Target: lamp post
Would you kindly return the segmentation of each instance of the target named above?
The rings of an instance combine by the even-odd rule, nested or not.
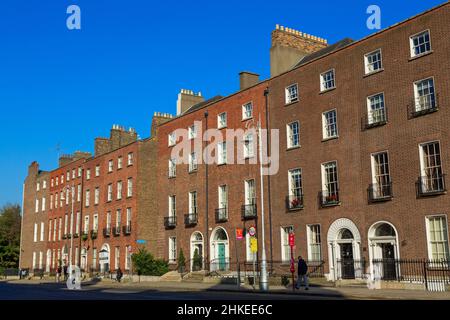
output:
[[[257,125],[258,133],[258,137],[260,165],[260,177],[261,199],[261,218],[262,242],[261,265],[261,271],[260,280],[259,287],[260,285],[260,290],[264,291],[268,291],[268,286],[267,263],[266,259],[265,238],[265,222],[264,199],[264,182],[263,173],[262,158],[263,154],[262,149],[261,119],[261,117],[259,114],[259,119]]]

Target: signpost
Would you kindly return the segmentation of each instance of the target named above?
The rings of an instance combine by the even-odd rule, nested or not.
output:
[[[257,242],[257,238],[253,236],[251,236],[250,239],[250,249],[253,255],[253,286],[255,289],[256,277],[256,270],[255,272],[256,266],[255,267],[256,260],[256,255],[258,248]],[[250,227],[249,231],[251,229]],[[249,233],[250,235],[250,232]]]
[[[238,291],[240,288],[240,279],[241,281],[240,272],[239,256],[238,251],[238,240],[242,240],[244,238],[243,233],[244,230],[237,227],[235,235],[236,237],[236,241],[235,245],[237,264],[237,285]]]
[[[294,292],[295,290],[295,279],[294,275],[295,271],[295,267],[294,252],[293,252],[295,244],[295,236],[293,232],[292,232],[290,233],[289,234],[289,243],[291,254],[291,260],[290,271],[292,275],[292,288]]]

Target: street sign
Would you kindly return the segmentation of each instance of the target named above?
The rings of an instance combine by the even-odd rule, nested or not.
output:
[[[237,228],[236,231],[236,239],[238,240],[242,240],[243,238],[243,229]]]
[[[252,227],[249,227],[248,232],[251,237],[255,236],[256,234],[256,228],[254,226],[250,226]]]
[[[295,245],[295,237],[294,233],[289,233],[289,245],[290,247],[294,247]]]
[[[251,237],[250,240],[250,248],[252,253],[256,253],[257,251],[257,238],[255,237]]]
[[[293,256],[291,259],[290,268],[290,272],[293,273],[295,272],[295,264]]]
[[[136,243],[139,244],[146,244],[147,242],[148,241],[141,239],[136,240]]]

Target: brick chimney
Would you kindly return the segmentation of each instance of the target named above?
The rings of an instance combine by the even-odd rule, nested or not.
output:
[[[151,129],[151,137],[155,137],[156,135],[158,126],[170,120],[171,119],[173,119],[173,115],[168,113],[155,112],[152,120]]]
[[[97,137],[94,142],[95,156],[98,156],[118,149],[133,142],[137,141],[138,137],[136,131],[132,128],[127,129],[124,127],[118,125],[114,125],[110,131],[110,138]]]
[[[243,90],[257,84],[259,81],[259,75],[255,73],[244,71],[239,73],[240,81],[240,90]]]
[[[187,111],[192,106],[204,101],[204,97],[202,97],[201,92],[196,93],[191,90],[181,89],[180,93],[178,94],[177,107],[177,116]]]
[[[327,47],[327,40],[316,36],[311,35],[289,28],[277,25],[276,28],[272,33],[272,43],[270,51],[270,57],[271,77],[273,77],[289,70],[297,64],[303,57]]]

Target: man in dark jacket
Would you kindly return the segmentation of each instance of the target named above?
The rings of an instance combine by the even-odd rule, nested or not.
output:
[[[304,282],[305,288],[305,290],[308,290],[309,288],[307,272],[308,268],[306,261],[301,257],[303,256],[299,256],[298,259],[298,280],[296,286],[297,289],[300,289],[300,287],[302,284],[302,282]]]

